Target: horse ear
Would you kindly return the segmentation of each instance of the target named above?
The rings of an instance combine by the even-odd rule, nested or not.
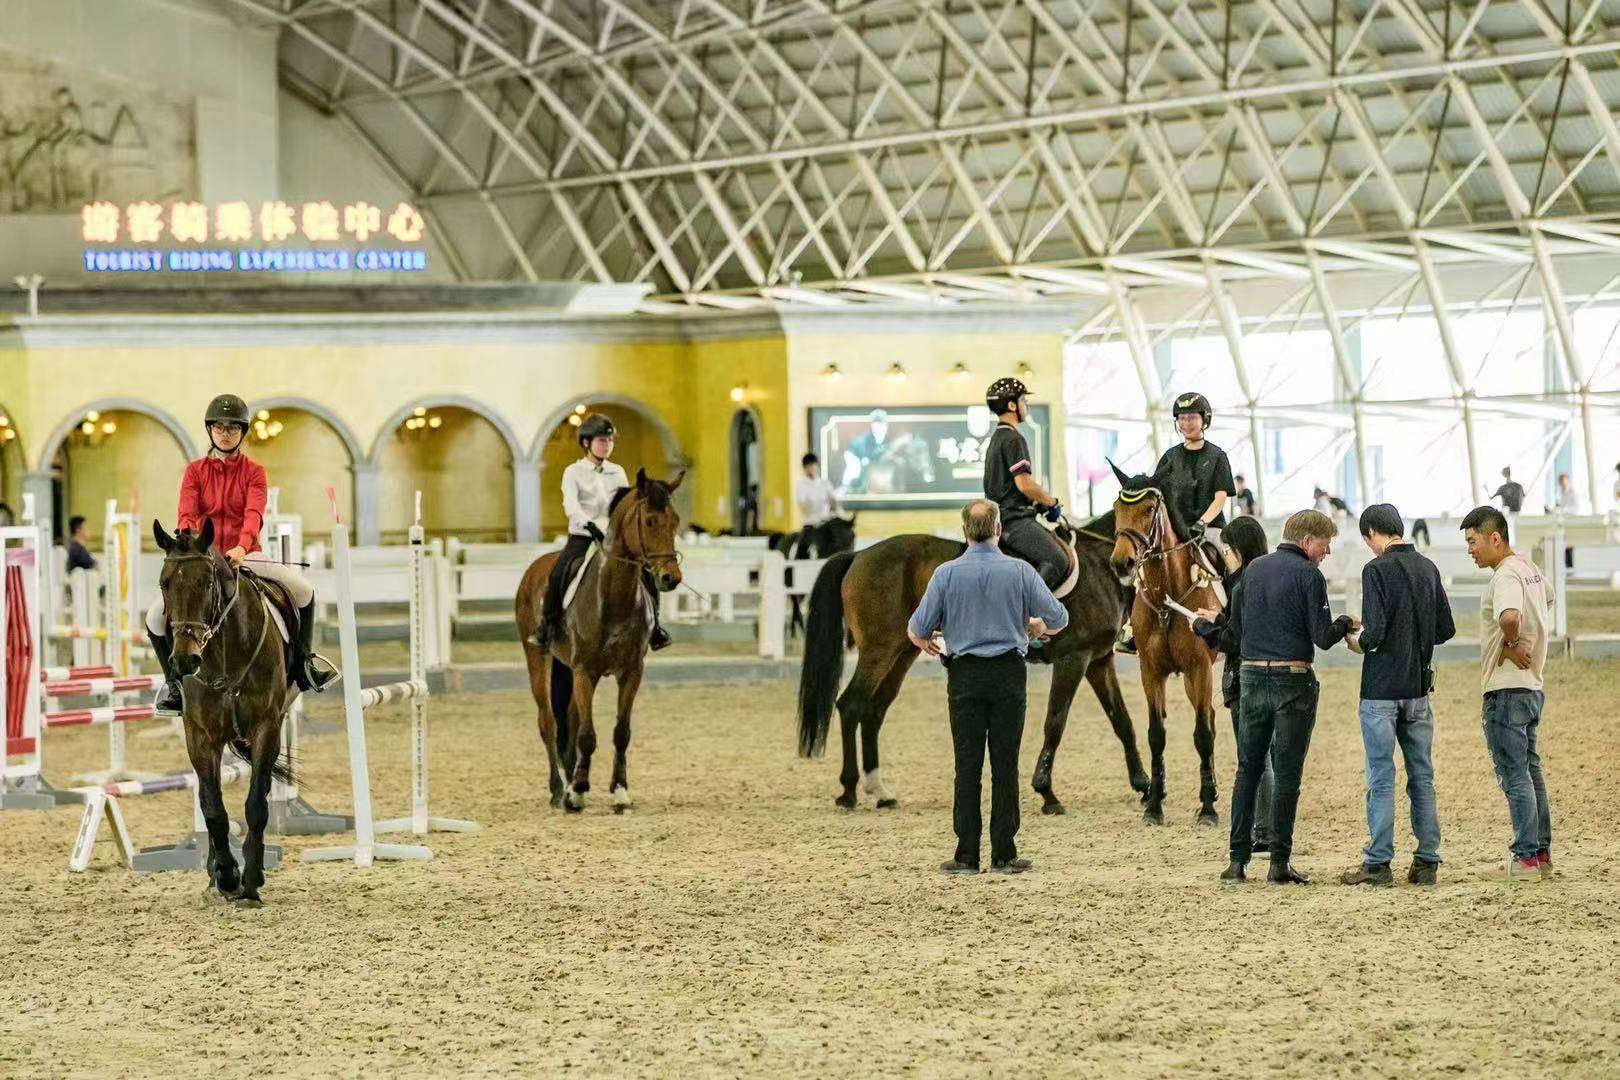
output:
[[[686,474],[686,470],[682,470],[675,478],[674,480],[667,485],[669,491],[672,492],[679,488],[683,481]]]
[[[1130,485],[1130,478],[1110,459],[1106,459],[1122,489],[1128,489]]]
[[[167,553],[173,545],[173,539],[166,531],[159,520],[153,519],[153,526],[154,538],[160,550]]]
[[[636,481],[635,485],[638,490],[644,490],[647,483],[647,478],[644,467],[638,469],[636,476]]]
[[[214,537],[214,524],[212,518],[206,518],[200,536],[200,548],[205,551],[212,546]]]

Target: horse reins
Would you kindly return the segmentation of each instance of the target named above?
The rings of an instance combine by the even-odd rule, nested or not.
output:
[[[170,620],[170,629],[175,635],[184,634],[198,642],[200,652],[206,653],[207,647],[223,627],[242,592],[242,569],[235,570],[234,585],[229,600],[222,602],[223,592],[212,553],[198,553],[166,557],[175,562],[202,560],[210,567],[210,609],[220,607],[219,614],[210,623]],[[261,614],[259,639],[236,679],[226,681],[227,661],[220,657],[220,677],[204,683],[211,690],[225,693],[231,696],[234,726],[235,699],[263,649],[268,636],[270,617],[268,611],[263,610],[264,600],[261,593]]]
[[[1125,493],[1121,493],[1121,500],[1134,503],[1149,495],[1154,496],[1155,506],[1149,532],[1145,534],[1138,530],[1123,527],[1116,529],[1117,534],[1131,543],[1138,566],[1135,574],[1138,585],[1138,594],[1160,620],[1168,618],[1168,609],[1153,601],[1151,588],[1144,581],[1142,567],[1150,561],[1164,562],[1172,555],[1185,548],[1191,548],[1196,541],[1182,541],[1168,548],[1160,547],[1165,504],[1161,493],[1151,488],[1143,491],[1134,499],[1125,499]],[[1194,581],[1181,595],[1174,598],[1172,602],[1185,606],[1185,601],[1202,587]],[[1168,599],[1168,590],[1161,587],[1160,592]]]

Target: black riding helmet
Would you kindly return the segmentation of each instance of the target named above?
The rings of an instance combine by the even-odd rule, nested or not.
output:
[[[592,440],[598,437],[616,438],[616,428],[612,421],[605,415],[598,413],[593,413],[585,418],[579,426],[577,436],[580,445],[588,448]]]
[[[213,442],[211,426],[216,423],[231,423],[237,425],[245,435],[251,423],[251,413],[245,401],[235,394],[222,394],[215,397],[210,403],[205,414],[205,428],[208,432],[210,445],[216,450],[220,450]]]
[[[1191,413],[1199,414],[1202,418],[1205,430],[1209,429],[1212,421],[1212,411],[1210,403],[1204,395],[1194,392],[1190,392],[1180,395],[1174,399],[1172,411],[1172,420],[1178,419],[1180,415]]]
[[[1007,377],[996,380],[988,387],[985,393],[986,405],[993,414],[999,415],[1007,410],[1021,397],[1027,396],[1029,392],[1025,384],[1016,378]]]

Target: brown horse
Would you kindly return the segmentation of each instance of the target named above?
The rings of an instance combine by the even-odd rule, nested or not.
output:
[[[1200,823],[1214,825],[1219,819],[1214,807],[1216,791],[1213,773],[1214,725],[1212,658],[1208,649],[1193,631],[1190,622],[1167,606],[1167,600],[1193,610],[1220,606],[1207,575],[1196,568],[1193,541],[1180,541],[1163,494],[1150,478],[1129,478],[1115,468],[1123,487],[1114,505],[1116,540],[1110,562],[1122,578],[1137,574],[1137,590],[1131,617],[1143,687],[1148,702],[1151,778],[1143,817],[1151,824],[1163,824],[1166,681],[1170,674],[1181,672],[1185,691],[1196,712],[1194,741],[1200,757]]]
[[[601,677],[613,675],[618,689],[617,721],[614,731],[615,760],[610,790],[616,814],[633,808],[627,780],[627,753],[631,738],[631,712],[642,679],[651,625],[642,576],[649,570],[660,592],[675,590],[682,579],[674,540],[680,520],[670,497],[684,479],[684,472],[667,484],[638,471],[634,487],[621,489],[612,503],[604,548],[589,564],[549,651],[531,640],[540,621],[549,575],[558,554],[543,555],[526,570],[515,599],[516,619],[538,712],[538,729],[548,755],[551,805],[575,812],[583,810],[596,738],[592,708],[595,689]]]
[[[189,758],[197,779],[197,795],[209,836],[208,870],[214,889],[240,906],[259,906],[264,876],[264,834],[269,819],[268,798],[272,777],[292,782],[291,767],[279,762],[282,719],[299,691],[288,684],[286,651],[272,620],[265,584],[248,573],[237,572],[213,545],[213,521],[206,520],[200,534],[185,530],[172,537],[154,520],[154,536],[165,557],[159,580],[172,641],[171,663],[183,686],[183,724]],[[222,754],[228,748],[252,765],[244,815],[247,829],[240,873],[229,840],[229,817],[223,801],[220,773]]]
[[[851,810],[857,804],[857,733],[866,792],[876,797],[878,808],[895,807],[897,799],[880,775],[878,737],[885,715],[919,653],[909,642],[905,628],[936,568],[962,554],[965,544],[922,534],[893,537],[862,551],[837,555],[825,564],[812,589],[799,696],[799,751],[806,758],[823,753],[835,699],[841,722],[843,758],[838,806]],[[1084,529],[1061,528],[1059,538],[1074,543],[1079,566],[1076,587],[1062,600],[1070,615],[1069,624],[1046,645],[1054,667],[1044,729],[1044,743],[1033,777],[1033,788],[1043,796],[1043,813],[1065,813],[1051,786],[1053,764],[1080,681],[1088,680],[1123,746],[1131,786],[1140,793],[1149,788],[1114,668],[1113,643],[1123,618],[1123,591],[1107,560],[1111,544],[1103,519]],[[857,649],[856,671],[840,695],[846,635]]]

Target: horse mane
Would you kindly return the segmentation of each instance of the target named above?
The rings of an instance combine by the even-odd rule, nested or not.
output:
[[[657,511],[667,510],[671,504],[669,486],[663,482],[651,478],[647,478],[642,494],[650,509]],[[612,516],[626,497],[638,489],[634,485],[617,488],[609,502],[608,515]]]

